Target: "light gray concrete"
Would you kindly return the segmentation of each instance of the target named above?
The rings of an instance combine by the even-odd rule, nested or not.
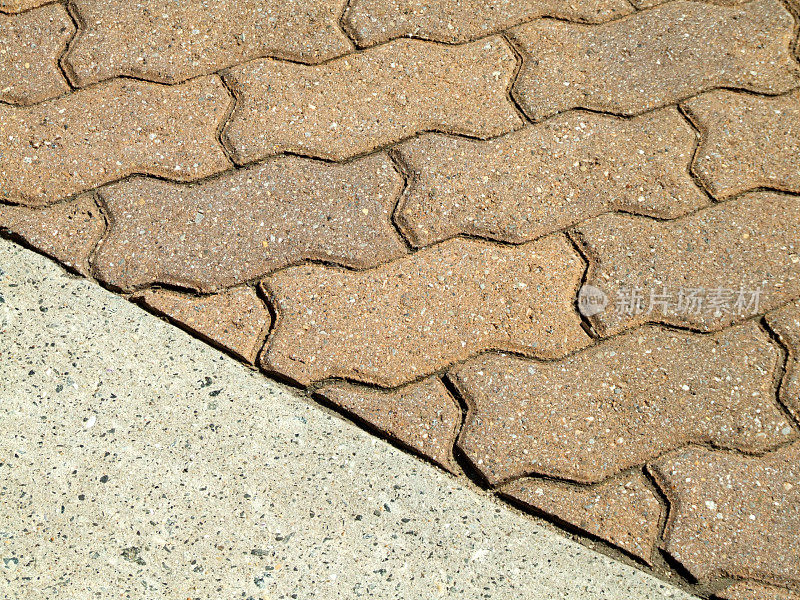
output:
[[[308,403],[292,391],[270,381],[92,283],[71,278],[47,260],[0,240],[0,577],[0,597],[30,600],[59,598],[86,599],[391,598],[635,599],[690,598],[672,587],[540,527],[434,469]]]

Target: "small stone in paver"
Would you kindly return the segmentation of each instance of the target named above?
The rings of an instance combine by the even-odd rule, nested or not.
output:
[[[489,3],[484,0],[441,0],[432,3],[415,0],[352,0],[345,14],[344,23],[361,45],[369,46],[400,37],[407,36],[450,43],[468,42],[545,15],[571,21],[600,22],[623,16],[632,12],[632,8],[628,2],[621,0],[592,0],[572,4],[557,0],[497,0]]]
[[[262,363],[265,368],[306,385],[332,376],[392,387],[429,375],[442,368],[486,349],[501,349],[544,358],[556,358],[589,343],[572,303],[583,271],[582,261],[564,235],[556,235],[516,247],[507,247],[476,240],[454,239],[369,271],[355,272],[316,265],[287,268],[264,281],[278,313],[278,320]]]
[[[28,107],[0,106],[0,120],[4,125],[4,134],[0,139],[0,198],[30,205],[44,205],[135,173],[143,173],[184,181],[206,177],[228,168],[230,164],[216,137],[217,128],[225,117],[232,100],[217,76],[208,76],[177,86],[166,86],[138,81],[120,79]]]
[[[800,441],[762,456],[746,456],[700,448],[689,448],[650,466],[670,503],[670,514],[666,534],[665,550],[701,582],[720,574],[738,578],[753,578],[783,585],[800,586],[800,545],[798,539],[800,528]]]
[[[656,322],[713,331],[767,311],[800,296],[800,198],[769,192],[756,192],[702,210],[692,215],[671,222],[658,222],[646,218],[615,214],[604,215],[576,226],[577,238],[583,245],[590,262],[586,284],[601,289],[610,303],[604,310],[590,317],[600,335],[609,335],[646,322]]]
[[[255,61],[230,70],[226,80],[236,92],[238,102],[223,136],[239,162],[245,163],[283,152],[293,152],[336,160],[346,159],[396,142],[423,131],[433,130],[483,137],[490,137],[509,132],[523,123],[506,93],[516,66],[516,59],[509,45],[499,36],[464,45],[448,46],[416,40],[400,40],[317,66],[307,66],[272,60]]]
[[[88,275],[88,257],[103,234],[105,227],[104,217],[91,196],[86,194],[73,201],[38,209],[0,204],[0,230],[5,230],[21,238],[29,245],[61,262],[67,267],[83,275]]]
[[[43,8],[14,16],[0,16],[0,101],[16,104],[30,104],[60,95],[70,89],[58,65],[59,58],[75,31],[75,26],[62,4],[54,4]]]
[[[412,174],[409,191],[397,209],[397,223],[415,246],[424,246],[462,233],[513,242],[523,242],[552,232],[607,211],[617,209],[664,218],[674,218],[708,204],[708,199],[694,183],[688,171],[697,139],[688,122],[672,107],[628,120],[609,116],[574,112],[517,131],[495,140],[479,141],[429,134],[402,144],[398,150]]]
[[[655,494],[641,473],[635,473],[625,477],[589,486],[582,486],[535,478],[524,478],[505,485],[499,490],[502,495],[510,497],[560,520],[579,528],[589,534],[601,538],[650,564],[653,551],[658,538],[661,512],[661,506]]]
[[[780,365],[779,351],[765,332],[752,322],[711,335],[668,330],[652,326],[617,336],[560,361],[547,363],[494,354],[484,355],[452,370],[451,377],[470,407],[458,444],[473,464],[492,484],[528,474],[547,475],[591,484],[689,443],[706,443],[748,451],[765,451],[796,436],[783,412],[776,406],[773,379]]]
[[[255,59],[271,56],[305,62],[322,61],[352,51],[352,44],[337,25],[346,0],[294,0],[290,2],[271,0],[182,0],[178,2],[163,0],[73,0],[73,5],[85,26],[65,60],[77,85],[82,87],[95,82],[124,75],[167,83],[175,83]]]
[[[378,155],[347,164],[335,164],[295,157],[280,157],[246,169],[237,170],[196,185],[175,184],[147,178],[136,178],[106,187],[101,192],[113,222],[95,260],[100,278],[113,286],[125,290],[154,283],[164,283],[210,292],[253,280],[279,268],[308,259],[322,260],[360,268],[375,266],[405,254],[407,249],[391,222],[391,215],[404,181],[386,156]]]
[[[800,301],[797,301],[766,315],[766,321],[770,328],[778,335],[780,340],[788,349],[788,353],[785,377],[781,387],[781,401],[800,422]]]
[[[0,0],[0,12],[9,13],[17,13],[52,2],[54,0]]]
[[[511,34],[525,56],[515,89],[522,108],[532,119],[539,120],[562,111],[577,107],[630,115],[666,105],[717,87],[725,86],[772,94],[789,91],[800,83],[800,68],[792,56],[795,23],[793,17],[778,0],[756,0],[740,7],[727,7],[678,0],[610,23],[599,25],[581,25],[543,19],[514,29]]]
[[[322,397],[371,424],[388,436],[399,441],[453,473],[460,472],[452,453],[456,435],[461,422],[461,409],[438,377],[429,379],[394,390],[383,390],[341,382],[327,384],[316,391]]]
[[[257,295],[253,289],[244,287],[209,296],[197,297],[161,289],[153,289],[134,295],[133,299],[140,301],[149,308],[179,323],[194,332],[238,356],[249,363],[253,363],[271,324],[271,317],[264,303]]]
[[[746,581],[744,582],[738,582],[713,595],[714,600],[800,600],[800,590],[794,591],[769,585],[754,581]]]
[[[699,149],[693,169],[715,197],[724,198],[758,187],[770,187],[800,194],[800,91],[777,97],[754,96],[723,90],[718,90],[685,102],[683,106],[704,132],[704,140]]]

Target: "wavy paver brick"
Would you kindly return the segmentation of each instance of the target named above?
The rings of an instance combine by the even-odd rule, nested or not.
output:
[[[698,151],[693,169],[715,197],[724,198],[758,187],[770,187],[800,194],[800,91],[777,97],[756,96],[723,90],[717,90],[686,102],[683,106],[704,132],[704,140]]]
[[[0,12],[5,13],[18,13],[29,9],[34,8],[53,2],[55,0],[0,0]]]
[[[59,58],[75,31],[75,26],[62,4],[54,4],[27,13],[11,16],[0,16],[0,101],[16,104],[30,104],[60,95],[70,89],[58,65]]]
[[[503,355],[488,355],[477,358],[451,371],[451,377],[470,407],[458,444],[491,484],[527,474],[542,474],[591,484],[689,443],[707,443],[749,451],[764,451],[796,435],[775,400],[773,379],[779,367],[779,353],[767,334],[752,322],[710,336],[648,327],[613,338],[557,362],[544,363]]]
[[[443,131],[481,137],[489,137],[507,133],[523,124],[508,96],[507,89],[516,66],[516,57],[503,38],[493,37],[466,45],[448,46],[417,40],[399,40],[317,66],[308,66],[272,60],[255,61],[230,70],[226,79],[237,94],[238,102],[223,136],[239,162],[245,163],[282,152],[290,152],[337,160],[359,155],[427,130]]]
[[[771,94],[789,91],[800,83],[800,68],[791,53],[794,36],[794,18],[778,0],[756,0],[740,7],[728,7],[678,0],[610,23],[599,25],[582,25],[542,19],[513,30],[512,35],[525,57],[515,88],[521,106],[531,118],[537,120],[573,108],[584,108],[631,115],[678,101],[716,87],[732,87]]]
[[[136,0],[73,0],[73,5],[85,26],[72,46],[65,62],[76,84],[80,86],[123,75],[167,83],[175,83],[255,59],[272,56],[305,62],[318,62],[349,52],[354,47],[339,26],[338,21],[344,9],[345,0],[218,0],[211,2],[204,0]]]
[[[210,76],[172,87],[137,81],[120,79],[29,107],[0,106],[0,118],[4,131],[0,139],[0,198],[28,205],[44,205],[135,173],[143,173],[184,181],[206,177],[228,168],[230,163],[216,137],[217,129],[226,115],[232,101],[218,76]]]
[[[163,315],[247,361],[253,363],[271,324],[271,317],[264,303],[252,288],[237,288],[222,293],[208,296],[196,297],[167,290],[158,289],[148,290],[134,296],[135,299],[154,311]]]
[[[649,563],[658,538],[661,509],[659,501],[642,473],[635,473],[625,477],[589,486],[582,486],[535,478],[524,478],[505,485],[499,491],[504,495],[600,538]]]
[[[747,581],[743,582],[738,582],[717,593],[712,597],[716,600],[800,600],[800,588],[796,591],[776,587],[753,581]]]
[[[696,578],[702,581],[718,575],[751,578],[786,585],[800,586],[800,546],[797,542],[800,529],[800,441],[763,456],[746,456],[700,448],[691,448],[656,463],[651,467],[670,504],[665,549]]]
[[[406,254],[406,247],[391,222],[391,214],[404,181],[387,157],[379,155],[342,165],[294,157],[280,157],[249,168],[231,172],[198,184],[186,185],[145,178],[135,178],[106,187],[100,192],[111,217],[110,231],[99,250],[95,262],[100,279],[125,291],[157,282],[208,292],[216,291],[264,276],[269,272],[307,259],[322,260],[359,268],[371,267]]]
[[[575,226],[577,235],[589,257],[590,263],[586,283],[603,291],[610,302],[605,310],[591,317],[593,325],[604,336],[647,322],[658,322],[708,331],[715,330],[769,310],[800,296],[800,198],[777,193],[757,192],[703,210],[675,221],[660,222],[641,217],[613,214],[604,215]]]
[[[105,231],[105,220],[91,195],[85,194],[72,201],[42,208],[32,208],[0,204],[0,230],[5,230],[22,239],[32,247],[54,258],[73,270],[85,275],[89,272],[87,259]]]
[[[604,115],[574,112],[514,132],[496,140],[480,141],[434,135],[423,136],[403,143],[398,150],[412,174],[409,191],[397,209],[397,222],[415,246],[424,246],[462,233],[513,242],[525,242],[608,211],[617,209],[664,218],[676,218],[710,203],[688,174],[696,143],[694,131],[675,109],[669,108],[628,120]]]
[[[490,2],[483,0],[441,0],[433,3],[416,0],[352,0],[344,16],[344,24],[361,45],[368,46],[405,36],[449,43],[465,42],[496,33],[537,17],[548,16],[574,21],[601,22],[629,14],[633,9],[628,2],[621,0],[592,0],[585,2],[569,3],[558,0],[502,0]]]
[[[769,326],[779,337],[781,341],[788,349],[788,354],[785,377],[781,389],[781,400],[800,423],[800,302],[795,302],[766,315],[766,320]]]
[[[586,345],[589,341],[574,310],[573,300],[583,269],[582,261],[564,236],[553,236],[513,248],[472,240],[455,239],[369,271],[355,272],[315,265],[285,269],[264,281],[279,316],[262,363],[265,368],[304,384],[334,376],[390,387],[418,379],[485,349],[498,349],[518,352],[532,356],[554,358]]]
[[[317,390],[317,394],[375,427],[389,437],[399,441],[453,473],[458,473],[459,469],[453,457],[453,448],[458,429],[461,423],[461,409],[439,378],[431,378],[394,390],[383,390],[341,382],[327,384]]]

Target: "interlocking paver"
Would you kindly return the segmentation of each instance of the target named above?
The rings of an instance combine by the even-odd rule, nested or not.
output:
[[[166,0],[73,0],[73,6],[85,25],[66,58],[66,63],[79,86],[123,75],[168,83],[176,83],[254,59],[272,56],[306,62],[318,62],[349,52],[353,46],[338,24],[346,0],[294,0],[287,2],[272,0],[182,0],[178,2]]]
[[[491,484],[527,474],[544,474],[586,483],[597,482],[688,443],[707,443],[749,451],[762,451],[793,438],[795,433],[775,401],[773,379],[779,367],[779,353],[765,332],[752,322],[710,336],[648,327],[610,339],[558,362],[544,363],[503,355],[485,355],[452,370],[451,377],[470,407],[458,444]]]
[[[645,322],[658,322],[710,331],[767,311],[800,296],[800,198],[777,193],[756,192],[716,205],[675,221],[659,222],[645,218],[614,214],[603,215],[576,226],[577,234],[589,256],[588,284],[602,290],[609,298],[609,307],[590,318],[601,335],[608,335]]]
[[[512,35],[525,56],[515,89],[522,107],[531,118],[538,120],[565,110],[579,107],[630,115],[675,102],[712,88],[728,86],[771,94],[789,91],[800,83],[800,68],[791,53],[795,25],[793,17],[778,0],[756,0],[736,8],[677,0],[611,23],[599,25],[582,25],[542,19],[514,29]]]
[[[230,70],[227,80],[235,91],[239,102],[223,135],[239,162],[248,162],[282,152],[291,152],[338,160],[362,154],[426,130],[444,131],[487,138],[506,133],[521,125],[522,121],[508,97],[507,90],[516,65],[516,57],[503,38],[493,37],[466,45],[448,46],[417,40],[400,40],[317,66],[308,66],[272,60],[255,61]]]
[[[5,230],[21,238],[32,247],[54,258],[73,270],[85,275],[89,272],[87,259],[105,231],[105,220],[91,195],[85,194],[73,201],[42,208],[32,208],[0,204],[0,230]]]
[[[330,377],[341,377],[384,386],[396,386],[427,375],[484,349],[510,350],[532,356],[553,358],[586,345],[589,339],[580,326],[572,301],[583,270],[582,261],[568,241],[559,235],[511,248],[474,240],[452,240],[370,271],[354,272],[314,265],[285,269],[265,281],[279,315],[262,366],[304,384]]]
[[[342,165],[294,157],[280,157],[246,169],[234,171],[200,184],[186,185],[145,178],[135,178],[112,185],[100,191],[113,222],[95,260],[100,278],[117,288],[128,290],[152,283],[166,283],[208,292],[250,281],[282,267],[308,259],[323,260],[354,267],[372,267],[407,253],[406,247],[391,222],[391,214],[402,187],[403,179],[386,156],[379,155]]]
[[[46,204],[135,173],[143,173],[184,181],[206,177],[230,167],[230,163],[216,137],[217,128],[225,117],[232,100],[217,75],[170,87],[137,81],[120,79],[29,107],[0,106],[0,120],[4,130],[0,142],[0,198],[31,205]]]
[[[769,326],[779,337],[788,350],[786,373],[781,390],[781,399],[784,404],[800,422],[800,302],[795,302],[766,315],[766,320]]]
[[[655,463],[652,468],[670,503],[670,514],[666,534],[666,550],[695,577],[700,580],[723,574],[735,577],[748,577],[784,584],[800,585],[800,546],[797,542],[800,529],[800,441],[760,457],[745,456],[702,448],[690,448]]]
[[[800,194],[800,91],[777,97],[756,96],[723,90],[718,90],[687,101],[683,106],[704,132],[704,140],[697,154],[694,170],[716,198],[724,198],[758,187],[772,187]]]
[[[398,440],[451,472],[458,473],[459,469],[453,457],[453,448],[458,429],[461,423],[461,411],[456,401],[438,378],[429,378],[418,383],[388,391],[342,382],[327,384],[317,390],[317,394],[369,423],[391,438]]]
[[[589,486],[581,486],[534,478],[525,478],[509,483],[500,489],[501,493],[602,539],[649,563],[658,538],[661,509],[659,501],[642,473],[638,472],[621,478]]]
[[[397,210],[397,222],[414,245],[422,246],[463,233],[512,242],[524,242],[610,210],[618,209],[665,218],[674,218],[708,204],[708,200],[694,183],[689,173],[697,136],[675,109],[669,108],[628,120],[609,116],[574,112],[517,131],[495,140],[479,141],[435,135],[423,136],[401,144],[399,151],[412,174],[409,192]]]
[[[786,589],[776,587],[753,581],[747,581],[745,582],[738,582],[715,594],[713,598],[720,600],[800,600],[800,589],[796,592]]]
[[[352,0],[345,14],[344,23],[361,45],[369,46],[403,36],[407,36],[449,43],[465,42],[504,30],[537,17],[550,16],[572,21],[600,22],[628,14],[633,10],[628,2],[621,0],[591,0],[587,2],[567,3],[556,0],[500,0],[489,2],[482,0],[442,0],[433,3],[416,0]]]
[[[47,4],[55,0],[0,0],[0,12],[7,13],[16,13]]]
[[[62,4],[54,4],[22,14],[11,16],[0,16],[0,101],[16,104],[32,104],[61,94],[71,89],[58,66],[58,59],[75,31],[75,26]]]
[[[671,0],[630,0],[633,5],[640,10],[652,7],[657,5],[666,3]],[[732,6],[744,4],[751,0],[702,0],[714,4]]]
[[[271,324],[271,317],[264,303],[252,288],[236,288],[222,293],[208,296],[196,297],[167,290],[157,289],[147,290],[133,297],[152,310],[165,316],[237,355],[249,363],[253,363]]]

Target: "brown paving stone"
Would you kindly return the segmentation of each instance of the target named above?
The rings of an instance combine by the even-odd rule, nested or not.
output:
[[[694,170],[715,197],[724,198],[758,187],[772,187],[800,194],[800,91],[777,97],[754,96],[723,90],[718,90],[688,101],[683,105],[705,134],[694,165]]]
[[[149,308],[177,322],[206,339],[228,350],[250,363],[254,362],[258,351],[271,324],[271,317],[264,303],[251,288],[238,288],[210,296],[196,297],[167,290],[156,289],[147,290],[133,297]]]
[[[542,474],[587,483],[594,483],[688,443],[707,443],[749,451],[764,451],[796,435],[775,401],[773,380],[779,367],[779,353],[765,332],[752,322],[710,336],[648,327],[607,340],[558,362],[542,363],[504,355],[484,355],[452,370],[451,377],[470,407],[458,444],[491,484],[527,474]]]
[[[800,441],[760,457],[744,456],[701,448],[690,448],[654,464],[651,468],[670,502],[670,514],[666,534],[666,550],[700,581],[723,574],[739,578],[752,578],[782,584],[800,585],[800,467]]]
[[[762,313],[800,296],[800,198],[769,192],[756,192],[703,210],[675,221],[659,222],[645,218],[615,214],[604,215],[578,225],[576,238],[581,241],[589,257],[588,284],[602,290],[609,298],[609,306],[602,312],[591,317],[593,325],[604,336],[647,322],[658,322],[711,331]]]
[[[281,271],[264,281],[279,315],[262,366],[304,384],[334,376],[391,387],[420,378],[485,349],[502,349],[539,357],[555,358],[589,343],[572,304],[583,269],[582,261],[564,236],[552,236],[515,248],[473,240],[455,239],[369,271],[355,272],[315,265],[296,267]]]
[[[669,0],[630,0],[633,5],[640,10],[652,7],[661,4],[671,1]],[[735,6],[745,4],[751,0],[701,0],[713,4],[729,6]]]
[[[523,63],[515,88],[522,107],[531,118],[538,120],[562,111],[579,107],[630,115],[672,103],[712,88],[726,86],[771,94],[789,91],[800,83],[800,68],[790,53],[794,37],[794,18],[778,0],[757,0],[738,7],[728,7],[678,0],[620,20],[601,25],[579,25],[550,20],[538,20],[513,30],[513,37],[527,58]]]
[[[216,138],[217,128],[226,115],[231,99],[218,77],[210,76],[172,87],[130,80],[117,80],[28,107],[0,106],[0,121],[4,129],[0,144],[0,198],[30,205],[46,204],[135,173],[144,173],[184,181],[206,177],[230,167],[230,163]]]
[[[429,378],[418,383],[388,391],[342,382],[327,384],[316,391],[322,397],[371,424],[386,435],[403,443],[453,473],[459,472],[452,450],[461,420],[461,409],[439,378]]]
[[[435,135],[422,136],[402,144],[399,151],[412,173],[410,189],[397,211],[397,222],[415,246],[422,246],[463,233],[512,242],[524,242],[610,210],[618,209],[665,218],[674,218],[708,204],[708,199],[693,182],[689,170],[697,139],[691,127],[675,109],[669,108],[628,120],[589,113],[573,112],[517,131],[495,140],[479,141]]]
[[[32,208],[0,204],[0,230],[5,230],[21,238],[29,245],[61,262],[66,266],[84,275],[88,274],[88,257],[103,234],[105,227],[105,220],[91,195],[85,194],[73,201],[42,208]]]
[[[362,154],[426,130],[444,131],[480,137],[489,137],[506,133],[521,125],[522,121],[506,93],[516,65],[516,57],[503,38],[493,37],[467,45],[449,46],[416,40],[399,40],[318,66],[308,66],[271,60],[257,61],[232,69],[226,79],[238,95],[238,103],[223,136],[240,162],[248,162],[282,152],[291,152],[338,160]]]
[[[387,157],[379,155],[342,165],[294,157],[282,157],[245,169],[234,171],[200,184],[186,185],[139,177],[106,187],[100,193],[107,206],[113,224],[95,259],[99,277],[113,286],[127,290],[154,283],[165,283],[208,292],[250,281],[282,267],[308,259],[323,260],[360,268],[375,266],[405,254],[407,249],[391,223],[391,215],[404,181]]]
[[[726,588],[720,592],[715,593],[713,597],[716,600],[800,600],[800,590],[796,591],[792,591],[784,588],[780,588],[753,581],[748,581],[744,582],[738,582]]]
[[[24,14],[12,16],[0,16],[0,101],[16,104],[30,104],[60,95],[70,89],[58,65],[58,59],[75,31],[75,26],[62,4],[54,4]]]
[[[581,486],[536,478],[525,478],[509,483],[500,489],[501,493],[602,539],[649,563],[658,538],[661,506],[655,494],[642,473],[635,473],[624,477],[589,486]]]
[[[465,42],[504,30],[537,17],[550,16],[572,21],[601,22],[629,14],[633,9],[626,0],[592,0],[587,2],[569,3],[558,0],[497,0],[490,2],[482,0],[441,0],[437,2],[426,2],[419,0],[352,0],[345,14],[344,23],[361,45],[369,46],[403,36],[407,36],[449,43]]]
[[[781,399],[784,404],[800,423],[800,302],[795,302],[766,315],[766,320],[769,326],[779,337],[781,341],[788,349],[788,354],[785,377],[781,389]]]
[[[346,0],[214,0],[182,0],[178,2],[166,0],[72,0],[75,10],[86,26],[73,45],[65,61],[79,86],[123,75],[168,83],[174,83],[258,58],[272,56],[305,62],[318,62],[349,52],[354,47],[338,25]]]
[[[0,12],[7,13],[17,13],[26,10],[44,5],[53,2],[53,0],[0,0]]]

